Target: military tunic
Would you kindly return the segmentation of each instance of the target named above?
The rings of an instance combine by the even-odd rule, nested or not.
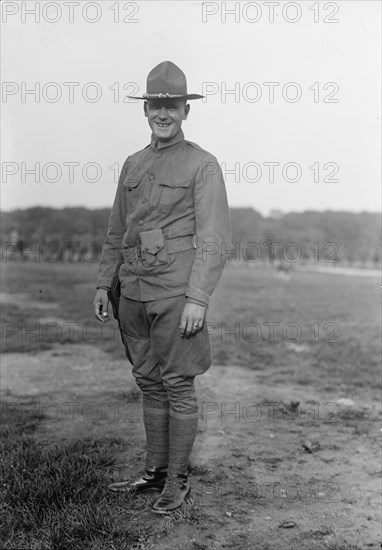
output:
[[[158,141],[153,134],[150,145],[127,158],[121,171],[116,194],[109,221],[108,230],[101,257],[96,288],[109,288],[122,250],[125,261],[119,271],[122,295],[127,298],[143,302],[184,295],[188,300],[208,306],[210,297],[221,275],[225,262],[226,250],[230,248],[231,236],[229,210],[225,186],[220,167],[215,157],[195,144],[184,139],[183,130],[167,142]],[[144,237],[150,230],[162,230],[164,247],[157,251],[148,240],[147,254],[140,255]]]

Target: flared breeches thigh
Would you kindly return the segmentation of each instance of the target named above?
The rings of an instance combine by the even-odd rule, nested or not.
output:
[[[182,313],[186,300],[184,295],[146,302],[135,301],[121,296],[119,307],[119,320],[124,342],[128,347],[133,363],[133,368],[132,372],[145,397],[158,402],[169,402],[170,407],[181,412],[185,409],[195,408],[196,402],[196,397],[194,385],[195,376],[206,372],[212,363],[211,347],[205,319],[203,330],[189,338],[182,338],[179,329]]]

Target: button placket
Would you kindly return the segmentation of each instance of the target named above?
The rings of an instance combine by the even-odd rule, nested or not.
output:
[[[152,210],[156,209],[159,203],[162,191],[161,187],[158,181],[160,179],[160,175],[163,171],[163,158],[159,161],[154,161],[153,165],[149,174],[149,182],[152,175],[152,182],[151,190],[149,198],[149,208]],[[155,167],[155,173],[153,168]]]
[[[143,182],[143,189],[141,197],[141,199],[140,199],[142,203],[147,203],[149,199],[150,196],[153,183],[152,179],[150,177],[147,179]]]

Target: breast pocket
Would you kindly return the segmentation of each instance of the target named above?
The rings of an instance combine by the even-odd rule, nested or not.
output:
[[[163,207],[166,208],[179,206],[186,207],[192,198],[193,196],[192,183],[193,177],[182,179],[162,179],[159,183],[160,192],[159,203],[159,207]]]
[[[127,210],[129,214],[135,209],[140,198],[142,185],[141,186],[142,174],[137,173],[133,173],[126,176],[123,182],[126,190]]]

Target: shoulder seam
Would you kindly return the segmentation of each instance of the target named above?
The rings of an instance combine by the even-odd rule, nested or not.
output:
[[[135,161],[130,159],[135,159],[138,161],[143,153],[145,152],[150,145],[150,144],[148,145],[142,149],[135,152],[127,156],[127,157],[124,162],[125,165],[129,160],[129,159],[133,162]]]
[[[187,144],[191,145],[191,146],[200,151],[204,153],[209,156],[214,156],[211,153],[201,147],[197,144],[193,142],[186,140],[185,140]]]
[[[148,144],[148,145],[141,149],[129,155],[128,156],[127,158],[142,154],[149,146],[150,148],[150,144]]]

